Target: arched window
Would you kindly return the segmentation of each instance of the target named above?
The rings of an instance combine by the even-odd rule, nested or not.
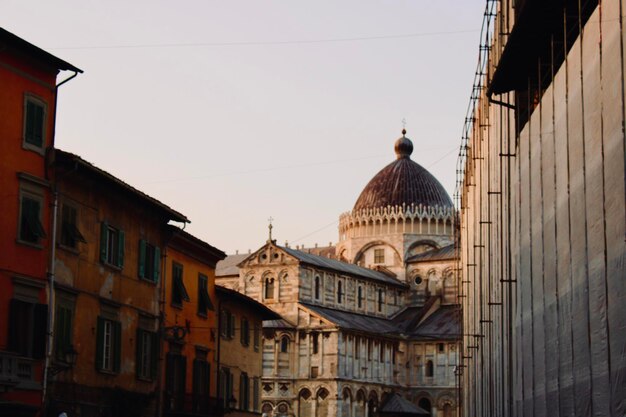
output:
[[[420,408],[422,408],[430,413],[431,411],[431,404],[430,400],[426,398],[423,398],[419,400],[418,404]]]
[[[312,350],[313,354],[317,354],[319,351],[319,342],[318,333],[311,333],[312,343]]]
[[[289,339],[287,336],[283,336],[281,339],[280,344],[280,352],[282,353],[286,353],[288,352],[289,344]]]
[[[321,291],[321,285],[320,278],[321,277],[317,276],[315,278],[315,299],[318,300],[320,299]]]
[[[382,308],[384,300],[383,301],[383,296],[384,294],[382,289],[379,289],[378,292],[378,311],[381,312],[382,312]]]
[[[340,305],[342,303],[343,299],[343,294],[342,281],[339,280],[337,283],[337,301]]]
[[[426,377],[433,377],[434,373],[434,366],[432,361],[430,359],[426,364],[426,368],[425,373],[426,371]]]
[[[362,308],[363,300],[363,289],[360,285],[358,288],[358,295],[357,300],[358,308]]]
[[[274,297],[274,279],[272,278],[268,278],[265,280],[264,297],[266,299],[273,299]]]

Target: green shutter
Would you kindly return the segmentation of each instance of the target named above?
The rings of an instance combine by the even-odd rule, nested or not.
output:
[[[124,250],[125,240],[124,231],[119,229],[118,234],[119,243],[118,248],[118,261],[117,266],[121,268],[123,268],[124,264]]]
[[[100,248],[100,262],[105,263],[107,259],[107,240],[108,226],[107,222],[103,221],[101,224]]]
[[[136,364],[136,375],[137,377],[141,377],[141,365],[143,361],[142,353],[143,351],[143,345],[142,330],[138,328],[136,332],[136,356],[135,360],[136,360],[135,366]]]
[[[121,323],[114,321],[112,324],[112,328],[113,344],[112,348],[114,357],[113,360],[113,372],[120,372],[121,356]]]
[[[104,320],[101,316],[97,318],[96,347],[96,352],[95,365],[97,370],[102,370],[103,366],[102,360],[103,358],[104,329]]]
[[[158,379],[157,378],[159,355],[160,350],[158,332],[152,332],[149,339],[151,344],[151,356],[150,361],[151,363],[150,376],[152,380]]]
[[[154,259],[153,276],[152,278],[155,283],[158,283],[160,279],[161,259],[161,257],[160,248],[155,246],[154,251]]]
[[[138,270],[138,274],[140,278],[146,278],[145,275],[146,250],[146,241],[140,238],[139,243],[139,253]]]

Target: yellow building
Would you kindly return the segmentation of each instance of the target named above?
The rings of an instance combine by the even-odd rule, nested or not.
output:
[[[165,416],[198,415],[217,415],[221,409],[216,401],[217,385],[217,326],[215,285],[215,264],[226,256],[223,252],[195,237],[175,227],[170,227],[170,236],[165,255],[165,268],[161,299],[165,301],[164,308],[164,325],[163,352],[165,352],[165,366],[162,372],[164,378],[162,386],[163,412]]]
[[[169,234],[168,221],[187,222],[186,217],[73,154],[54,149],[51,157],[54,193],[57,197],[57,214],[52,236],[56,243],[54,255],[54,303],[49,307],[54,313],[52,362],[48,401],[50,416],[65,411],[70,415],[93,416],[154,416],[157,404],[159,308],[162,268],[161,253]]]
[[[227,415],[234,417],[238,416],[257,415],[261,412],[261,401],[262,354],[263,356],[261,333],[264,320],[280,320],[280,316],[264,305],[238,292],[216,285],[216,293],[218,301],[219,321],[219,333],[217,359],[219,371],[218,390],[218,395]]]

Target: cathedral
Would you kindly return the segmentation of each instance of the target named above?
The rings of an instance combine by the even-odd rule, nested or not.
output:
[[[261,387],[261,412],[268,417],[288,416],[309,417],[358,417],[403,415],[445,417],[456,415],[458,403],[459,348],[461,310],[458,303],[455,273],[454,226],[455,211],[449,195],[433,175],[411,159],[413,145],[404,131],[393,147],[397,158],[375,175],[364,188],[351,211],[339,215],[339,242],[334,246],[315,248],[280,246],[271,237],[260,249],[248,254],[230,256],[216,266],[217,284],[233,289],[263,303],[280,315],[282,319],[263,322],[262,337],[263,376]]]

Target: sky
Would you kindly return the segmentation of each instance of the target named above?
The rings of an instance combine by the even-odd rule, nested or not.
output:
[[[273,217],[273,236],[280,244],[322,246],[337,242],[338,215],[351,210],[362,189],[378,171],[396,158],[392,148],[406,121],[407,136],[415,143],[412,158],[436,176],[452,196],[454,189],[456,159],[477,59],[484,0],[303,1],[283,0],[176,1],[60,0],[53,1],[3,0],[0,5],[0,26],[82,69],[84,73],[59,88],[55,146],[76,154],[186,215],[191,221],[185,230],[229,254],[259,249],[268,238],[268,219]],[[59,81],[71,74],[61,73]]]

